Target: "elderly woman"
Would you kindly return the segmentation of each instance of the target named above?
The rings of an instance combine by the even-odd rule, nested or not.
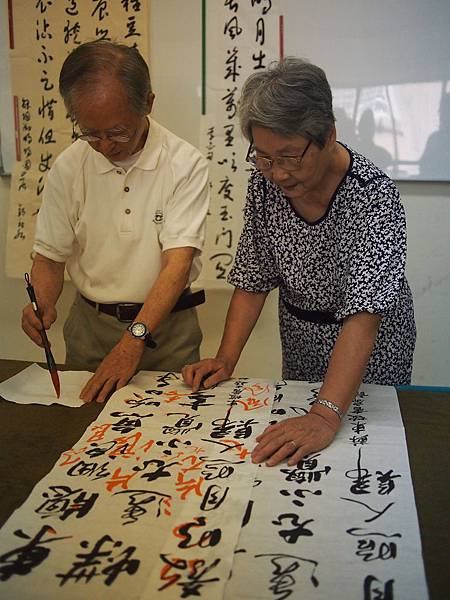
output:
[[[410,383],[416,332],[411,293],[405,277],[406,232],[404,211],[395,184],[368,159],[336,140],[331,91],[323,70],[301,59],[288,58],[250,77],[244,85],[240,102],[241,129],[250,142],[247,160],[257,168],[250,176],[245,211],[245,222],[229,282],[236,286],[228,311],[222,342],[215,359],[206,359],[183,368],[184,380],[196,390],[203,383],[205,388],[230,377],[270,291],[279,287],[279,317],[283,362],[283,378],[323,382],[316,400],[306,416],[290,418],[268,427],[258,438],[252,454],[253,461],[274,465],[289,456],[288,464],[293,465],[307,454],[324,448],[333,440],[342,419],[362,382],[389,385]]]

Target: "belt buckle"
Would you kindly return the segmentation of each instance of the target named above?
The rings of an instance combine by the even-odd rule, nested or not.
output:
[[[136,306],[136,304],[134,303],[118,303],[115,308],[116,316],[117,320],[121,322],[127,323],[131,323],[135,319],[128,319],[122,318],[121,311],[122,308],[128,308]]]

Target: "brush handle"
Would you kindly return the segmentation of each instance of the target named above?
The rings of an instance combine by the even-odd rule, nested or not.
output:
[[[51,351],[49,342],[38,305],[34,289],[31,283],[30,278],[28,273],[25,273],[25,280],[27,284],[27,291],[34,311],[41,324],[42,328],[40,332],[41,337],[45,351],[47,365],[49,370],[57,398],[60,398],[60,385],[58,373],[53,355]]]
[[[28,273],[25,273],[25,280],[27,284],[26,288],[34,311],[40,322],[43,328],[40,331],[41,338],[43,343],[46,355],[47,363],[50,370],[56,370],[55,361],[50,348],[50,344],[44,326],[42,318],[37,301],[34,289],[31,283],[30,278]]]

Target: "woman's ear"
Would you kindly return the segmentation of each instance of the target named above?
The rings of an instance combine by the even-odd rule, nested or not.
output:
[[[335,125],[333,125],[330,132],[327,140],[327,144],[329,144],[333,145],[336,141],[337,134],[336,133],[336,129]]]

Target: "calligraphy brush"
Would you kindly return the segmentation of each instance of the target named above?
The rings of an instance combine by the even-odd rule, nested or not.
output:
[[[60,384],[59,377],[54,358],[51,351],[50,346],[44,326],[33,287],[30,281],[29,273],[25,273],[25,280],[27,284],[27,291],[35,313],[42,325],[40,332],[45,351],[47,365],[58,400],[60,396]]]

